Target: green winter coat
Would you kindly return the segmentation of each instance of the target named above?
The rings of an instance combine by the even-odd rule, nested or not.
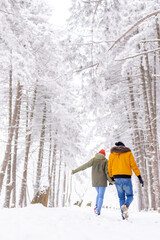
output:
[[[107,185],[107,179],[111,184],[112,180],[109,176],[108,169],[108,161],[102,153],[97,153],[94,158],[93,158],[88,162],[82,165],[76,169],[72,171],[73,174],[78,173],[76,172],[82,171],[90,167],[92,167],[92,186],[95,187],[106,187]]]

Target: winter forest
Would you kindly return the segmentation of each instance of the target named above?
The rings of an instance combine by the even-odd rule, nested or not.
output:
[[[64,28],[57,28],[50,20],[53,13],[46,0],[0,0],[0,110],[1,114],[0,121],[0,205],[5,208],[26,207],[34,198],[38,192],[48,191],[48,207],[68,207],[74,203],[72,196],[76,188],[77,201],[83,201],[84,185],[88,178],[87,173],[78,174],[72,178],[71,171],[91,158],[100,148],[104,148],[108,154],[116,141],[122,141],[131,148],[145,184],[143,189],[135,178],[135,184],[139,211],[160,210],[160,134],[160,97],[158,93],[160,89],[160,11],[158,0],[138,0],[134,1],[120,0],[71,0],[70,15]],[[80,184],[83,191],[77,190]]]

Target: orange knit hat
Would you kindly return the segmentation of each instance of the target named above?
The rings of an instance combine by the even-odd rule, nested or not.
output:
[[[101,153],[105,156],[106,156],[105,150],[103,149],[102,149],[98,152]]]

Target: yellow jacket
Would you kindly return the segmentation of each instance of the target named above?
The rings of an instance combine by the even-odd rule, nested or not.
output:
[[[130,149],[124,146],[118,146],[111,148],[111,152],[109,156],[108,167],[109,176],[112,177],[116,175],[132,175],[132,169],[137,177],[138,176],[141,174],[138,168],[132,153]]]

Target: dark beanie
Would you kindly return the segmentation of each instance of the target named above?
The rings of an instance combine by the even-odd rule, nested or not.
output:
[[[125,146],[123,142],[116,142],[115,145],[118,146]]]

